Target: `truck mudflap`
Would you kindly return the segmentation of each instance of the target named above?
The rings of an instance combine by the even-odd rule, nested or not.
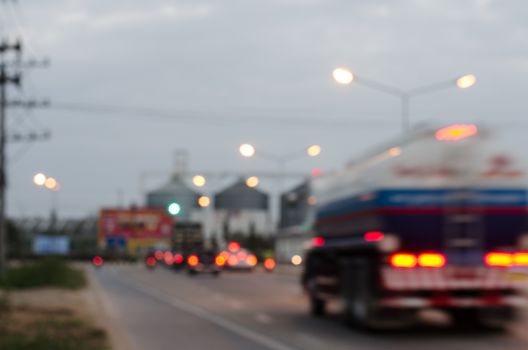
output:
[[[405,291],[409,292],[418,291],[439,291],[462,290],[519,290],[528,289],[528,268],[508,268],[470,267],[420,268],[396,268],[388,266],[381,268],[381,283],[384,289],[390,291]]]

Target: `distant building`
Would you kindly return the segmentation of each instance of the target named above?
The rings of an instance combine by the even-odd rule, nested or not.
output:
[[[179,205],[180,211],[177,215],[177,221],[192,221],[200,217],[199,213],[201,209],[198,204],[198,199],[201,195],[194,191],[185,184],[181,176],[174,174],[168,183],[152,191],[147,194],[147,207],[167,210],[169,205],[174,202]]]
[[[273,233],[273,226],[269,209],[269,197],[266,193],[254,188],[249,188],[246,184],[244,179],[239,179],[235,183],[221,191],[214,196],[215,220],[215,231],[223,235],[227,233],[234,233],[267,235]]]
[[[306,181],[287,191],[280,196],[280,220],[279,231],[275,241],[276,258],[278,262],[285,263],[289,263],[294,255],[298,255],[303,256],[305,251],[310,245],[311,240],[313,233],[312,228],[314,217],[314,203],[311,203],[312,197],[310,185],[310,181]]]

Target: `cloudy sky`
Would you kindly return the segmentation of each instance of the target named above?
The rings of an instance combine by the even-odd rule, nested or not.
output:
[[[277,165],[264,159],[241,160],[236,151],[241,142],[253,142],[259,150],[280,155],[300,150],[312,143],[321,143],[324,152],[319,159],[300,158],[286,165],[287,171],[306,172],[317,166],[325,170],[336,169],[365,150],[400,134],[399,100],[356,84],[346,87],[335,85],[330,76],[335,66],[349,66],[357,75],[406,89],[453,78],[469,72],[478,76],[478,82],[471,90],[449,89],[411,100],[412,122],[486,121],[499,128],[512,148],[526,148],[528,72],[528,5],[525,1],[455,0],[358,1],[346,0],[148,0],[22,0],[0,3],[0,36],[24,38],[26,57],[50,57],[51,67],[26,71],[23,91],[9,90],[10,97],[50,98],[52,107],[31,112],[9,109],[9,132],[50,129],[53,135],[50,141],[30,144],[9,143],[9,213],[18,217],[47,215],[53,199],[50,193],[31,184],[34,172],[41,171],[57,177],[62,187],[56,198],[61,216],[77,217],[94,213],[102,206],[117,204],[122,196],[126,203],[141,203],[140,179],[145,173],[145,187],[153,188],[167,180],[165,175],[172,170],[175,150],[188,149],[190,171],[274,171]],[[263,180],[263,189],[273,187],[272,181]]]

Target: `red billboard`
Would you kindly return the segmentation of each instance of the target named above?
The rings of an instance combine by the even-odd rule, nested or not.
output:
[[[173,218],[163,210],[159,209],[151,209],[139,208],[137,209],[102,209],[100,213],[99,222],[99,240],[106,240],[116,238],[127,240],[132,239],[170,239],[173,225]]]

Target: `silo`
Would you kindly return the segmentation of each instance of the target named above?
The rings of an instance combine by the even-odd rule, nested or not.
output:
[[[269,196],[265,193],[257,189],[248,187],[246,184],[244,179],[240,179],[236,182],[215,195],[214,205],[216,209],[236,210],[242,210],[246,209],[253,210],[260,210],[267,211],[269,204]]]
[[[192,212],[199,209],[198,202],[199,194],[188,187],[180,176],[176,174],[172,176],[171,180],[163,186],[157,189],[152,191],[147,194],[147,206],[150,208],[156,208],[167,209],[169,204],[173,202],[177,203],[180,207],[180,211],[177,216],[179,221],[190,221]]]

